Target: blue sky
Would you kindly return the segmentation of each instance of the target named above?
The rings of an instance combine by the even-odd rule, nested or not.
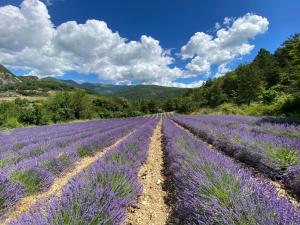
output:
[[[117,57],[117,66],[115,60],[107,64],[113,64],[112,68],[102,65],[103,58],[96,58],[100,61],[96,65],[79,59],[75,62],[64,62],[56,57],[53,61],[53,67],[59,61],[62,65],[55,70],[47,68],[42,68],[41,63],[32,62],[28,59],[24,60],[21,55],[15,60],[0,55],[0,63],[6,65],[19,75],[33,71],[33,73],[41,76],[48,75],[54,76],[59,74],[61,79],[73,79],[79,81],[116,83],[151,83],[175,86],[179,86],[178,83],[187,84],[215,76],[220,65],[224,63],[227,70],[234,69],[239,63],[251,61],[261,47],[273,51],[292,34],[300,31],[300,20],[299,16],[300,6],[300,1],[296,0],[247,0],[212,0],[208,1],[190,0],[186,1],[180,0],[153,0],[149,1],[143,0],[91,0],[87,1],[77,0],[57,0],[47,5],[48,13],[51,17],[50,21],[55,29],[67,21],[76,21],[75,30],[77,30],[78,24],[86,24],[87,20],[92,19],[104,21],[112,33],[118,32],[121,38],[126,38],[127,42],[136,41],[142,45],[133,49],[134,53],[123,56],[121,52],[122,58],[139,56],[140,60],[135,60],[131,62],[123,62],[120,68],[119,56],[110,55],[104,51],[108,58]],[[209,35],[216,39],[216,23],[220,24],[222,28],[229,30],[236,20],[245,19],[248,12],[253,16],[259,16],[258,22],[265,18],[269,24],[262,25],[258,31],[244,40],[244,44],[254,45],[254,48],[241,54],[229,49],[233,55],[230,59],[221,61],[209,60],[209,70],[202,64],[209,56],[199,53],[206,42],[199,42],[190,46],[200,51],[189,50],[182,52],[181,48],[187,45],[191,37],[195,36],[195,32],[202,32],[206,34],[197,37],[201,39]],[[21,0],[1,0],[0,7],[11,5],[20,8]],[[156,56],[144,49],[157,49],[160,60],[146,61]],[[26,41],[13,40],[17,42],[25,42],[23,47],[18,47],[15,51],[22,51],[32,43]],[[194,63],[193,69],[185,67],[197,56],[201,62]],[[225,17],[232,18],[230,23],[227,27],[223,23]],[[32,7],[36,0],[27,0],[27,7]],[[170,52],[168,56],[162,56],[160,50]],[[0,38],[0,49],[11,51],[6,49]],[[133,62],[138,62],[142,68],[134,68]],[[140,40],[143,34],[153,39]],[[59,52],[61,58],[66,54],[66,50]],[[160,78],[159,72],[167,74],[165,78]],[[2,35],[1,26],[8,25],[0,23],[0,35]],[[182,56],[183,54],[190,55],[185,60]],[[72,54],[78,52],[72,47]],[[159,41],[159,46],[151,40]],[[82,64],[87,68],[77,68]],[[223,49],[215,50],[221,54]],[[178,67],[179,71],[175,71],[173,67]],[[34,57],[40,59],[45,55]],[[151,75],[151,67],[155,71]],[[16,20],[5,21],[11,23]],[[39,26],[44,26],[44,21]],[[43,10],[39,12],[46,14]],[[67,56],[71,57],[69,51]],[[115,76],[118,72],[121,75]]]

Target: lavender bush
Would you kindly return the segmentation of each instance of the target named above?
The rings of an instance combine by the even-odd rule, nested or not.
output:
[[[278,224],[287,225],[300,223],[300,213],[285,199],[277,196],[275,189],[265,181],[253,177],[250,172],[242,168],[225,156],[213,149],[208,147],[205,143],[198,140],[191,136],[181,129],[177,127],[169,120],[165,119],[163,125],[163,131],[165,136],[167,156],[169,164],[169,168],[175,188],[177,198],[176,211],[181,221],[180,224],[226,224],[230,225],[255,224]]]
[[[32,142],[34,138],[31,138],[30,144],[24,145],[17,150],[13,150],[3,149],[2,152],[8,152],[18,159],[4,164],[1,169],[1,173],[10,183],[17,184],[11,186],[10,195],[16,200],[9,204],[12,206],[19,200],[19,194],[17,187],[21,186],[24,191],[23,195],[30,195],[47,189],[52,184],[54,179],[73,167],[75,162],[88,155],[93,155],[96,151],[100,151],[104,148],[110,145],[136,128],[143,124],[150,119],[141,118],[105,121],[101,122],[97,121],[80,124],[76,124],[62,125],[62,133],[58,125],[40,128],[33,128],[18,130],[9,135],[9,141],[13,140],[14,134],[20,143],[25,143],[24,139],[20,138],[32,130],[40,133],[41,143],[36,141]],[[68,142],[63,145],[57,144],[62,142],[64,135],[65,131]],[[89,153],[86,155],[80,155],[80,148],[84,148]],[[22,157],[24,152],[29,152],[29,150],[37,154],[32,154],[27,157]],[[8,207],[0,205],[0,217],[2,214],[3,209]],[[50,140],[43,136],[41,134],[52,137],[57,137]],[[47,150],[39,151],[43,146],[47,146]],[[83,131],[78,130],[75,132],[71,129],[79,129],[80,127]],[[2,162],[8,158],[1,158]],[[55,127],[56,135],[52,128]],[[16,146],[16,144],[11,144],[11,146]],[[12,191],[15,186],[16,191]],[[56,136],[60,133],[60,137]],[[87,129],[84,125],[89,127]],[[92,128],[96,131],[91,130]]]
[[[97,161],[89,168],[83,171],[70,181],[67,186],[62,189],[62,193],[60,197],[53,196],[49,201],[46,201],[34,206],[17,220],[10,223],[16,225],[42,225],[51,224],[55,225],[72,224],[110,224],[112,225],[124,223],[124,215],[127,208],[136,201],[141,192],[141,187],[137,179],[139,169],[142,164],[147,158],[148,146],[154,127],[157,123],[157,119],[150,119],[145,125],[108,153],[101,159]]]
[[[288,135],[281,135],[270,133],[266,133],[256,130],[259,128],[250,129],[251,124],[258,124],[253,122],[249,122],[251,119],[257,122],[258,118],[249,117],[245,117],[244,124],[247,124],[248,128],[245,127],[242,122],[238,125],[234,124],[242,120],[243,117],[239,116],[234,121],[233,116],[229,117],[229,122],[226,121],[227,117],[209,116],[200,117],[190,116],[175,116],[173,119],[183,126],[189,129],[198,136],[214,146],[239,160],[248,164],[256,168],[271,178],[282,179],[285,181],[285,185],[299,195],[300,191],[296,187],[300,187],[300,179],[292,174],[300,173],[300,159],[300,138],[292,137]],[[278,125],[267,123],[267,126],[272,127],[280,126],[281,133],[285,133],[294,132],[295,134],[299,131],[300,127],[292,124],[290,128],[287,124],[283,125]],[[261,126],[263,129],[264,123]]]

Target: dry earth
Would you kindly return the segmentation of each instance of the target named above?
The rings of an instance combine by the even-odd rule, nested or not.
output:
[[[170,207],[166,204],[165,200],[167,197],[167,193],[168,192],[164,191],[163,185],[165,181],[165,178],[163,174],[164,166],[163,158],[162,137],[162,122],[161,120],[155,129],[152,137],[149,148],[149,153],[147,161],[142,167],[139,173],[139,179],[143,187],[143,192],[142,196],[140,196],[138,204],[128,210],[126,217],[127,218],[125,224],[130,225],[161,225],[166,224],[170,213]]]

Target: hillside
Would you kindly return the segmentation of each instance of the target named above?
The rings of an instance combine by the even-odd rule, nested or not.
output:
[[[89,83],[84,83],[79,86],[84,88],[109,97],[123,97],[129,100],[152,99],[156,99],[161,100],[179,96],[184,95],[188,89],[168,87],[153,85],[134,85],[130,86],[120,85],[93,84]]]
[[[77,88],[69,84],[64,83],[55,81],[41,80],[37,77],[33,76],[16,76],[6,68],[0,64],[0,97],[6,99],[12,97],[13,100],[16,97],[28,96],[37,97],[44,97],[48,96],[51,91],[71,91]]]
[[[118,85],[94,83],[85,83],[79,84],[72,80],[60,80],[53,78],[44,78],[44,80],[53,81],[64,83],[71,85],[76,87],[83,88],[91,92],[96,93],[110,97],[123,97],[134,101],[144,99],[153,99],[162,100],[175,97],[181,96],[185,94],[190,89],[184,88],[180,88],[168,87],[153,85],[130,85],[132,86],[124,85]]]
[[[12,73],[2,65],[0,63],[0,85],[13,84],[19,83],[22,81],[19,79]]]

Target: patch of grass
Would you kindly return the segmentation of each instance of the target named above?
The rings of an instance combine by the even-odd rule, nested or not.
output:
[[[191,142],[190,142],[184,137],[180,137],[176,142],[176,144],[181,150],[187,154],[192,158],[195,158],[196,154],[195,152],[196,152],[195,150],[196,146],[193,146]]]
[[[54,218],[53,224],[60,225],[75,225],[73,224],[80,225],[85,225],[83,224],[93,225],[104,224],[104,221],[106,225],[112,225],[111,219],[107,213],[108,212],[103,211],[103,210],[95,216],[96,217],[90,220],[92,221],[87,221],[82,214],[83,214],[83,211],[86,211],[79,202],[75,202],[72,206],[70,210],[66,211],[67,210],[61,210],[55,213]]]
[[[57,158],[49,160],[47,160],[42,163],[42,167],[57,176],[61,173],[64,168],[67,168],[71,166],[72,165],[72,161],[71,157],[65,154],[62,154]]]
[[[124,174],[118,171],[115,171],[110,174],[98,174],[97,179],[98,183],[102,186],[111,185],[112,191],[113,192],[121,199],[134,195],[135,190],[133,186],[128,179]]]
[[[66,148],[64,147],[68,146],[69,142],[63,141],[61,142],[57,145],[61,148]]]
[[[290,166],[296,164],[298,161],[298,156],[296,152],[296,151],[287,148],[281,147],[283,148],[272,148],[274,147],[270,145],[267,147],[267,151],[271,159],[275,160],[275,161],[279,162],[282,169],[286,169]]]
[[[8,162],[6,161],[8,160],[0,159],[0,168],[2,168],[7,165]]]
[[[233,138],[233,140],[235,143],[240,144],[242,142],[242,138],[239,136],[237,136]]]
[[[232,175],[225,173],[222,177],[217,180],[214,180],[212,185],[208,186],[204,189],[203,194],[209,198],[214,198],[218,199],[218,201],[228,207],[232,204],[231,199],[231,195],[240,192],[240,186],[235,177]]]
[[[118,153],[114,153],[105,158],[105,161],[108,162],[116,164],[122,165],[126,164],[127,165],[132,163],[133,162],[122,155],[123,154]]]
[[[30,149],[29,155],[30,157],[35,156],[36,156],[40,155],[46,151],[43,147],[37,147],[39,148],[35,148],[31,150]]]
[[[40,191],[42,182],[43,181],[41,176],[36,171],[30,170],[22,170],[24,171],[20,171],[14,172],[11,176],[11,178],[13,181],[21,183],[25,188],[28,194],[34,194]]]
[[[0,159],[0,168],[2,168],[6,166],[7,165],[11,164],[15,164],[21,161],[22,159],[22,157],[21,156],[17,156],[9,159]]]
[[[3,207],[5,203],[5,198],[4,197],[0,195],[0,213],[1,211],[1,210]],[[0,194],[2,194],[4,190],[4,188],[2,184],[0,184]]]
[[[133,151],[135,154],[138,154],[140,151],[139,147],[135,144],[133,143],[129,143],[129,145],[128,143],[124,149],[125,152]]]
[[[5,199],[2,197],[0,197],[0,212],[3,207],[5,203]]]
[[[80,146],[82,147],[78,147],[76,151],[79,156],[82,157],[92,156],[93,154],[91,150],[87,147],[85,146]]]

